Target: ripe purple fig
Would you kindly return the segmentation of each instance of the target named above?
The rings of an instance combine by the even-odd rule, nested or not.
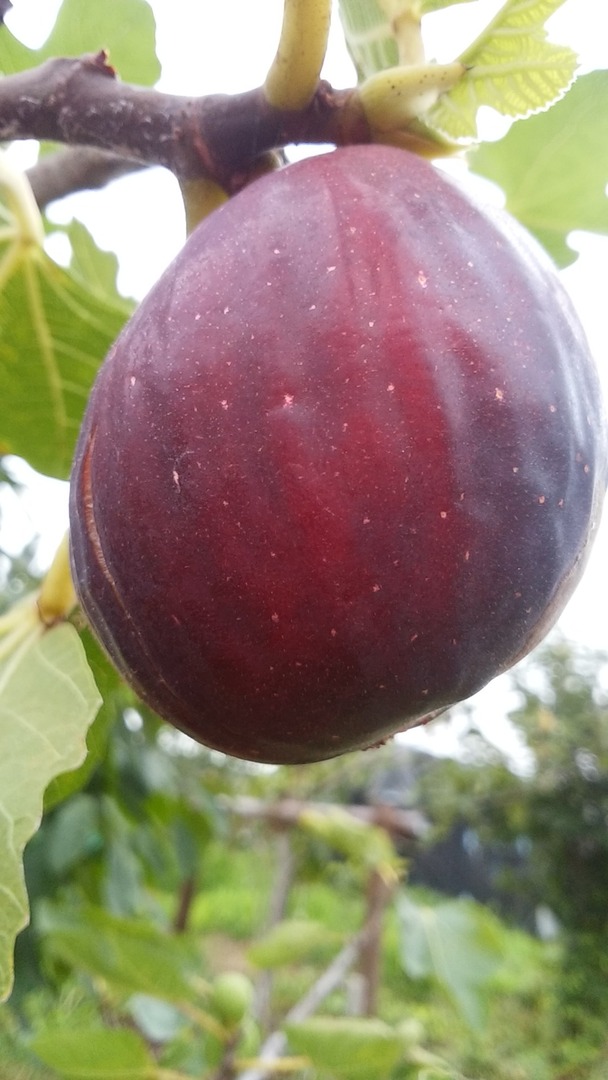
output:
[[[479,207],[433,165],[394,147],[349,147],[294,164],[254,182],[201,224],[135,314],[110,352],[92,392],[75,458],[70,496],[73,573],[83,609],[112,660],[143,699],[165,719],[207,745],[239,757],[277,763],[309,762],[374,744],[470,696],[534,647],[554,623],[580,576],[598,520],[608,474],[605,435],[598,380],[581,327],[548,259],[506,215]]]

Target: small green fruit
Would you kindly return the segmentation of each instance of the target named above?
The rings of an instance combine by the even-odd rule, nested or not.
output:
[[[232,1028],[239,1025],[251,1006],[253,999],[253,986],[250,979],[240,972],[226,972],[217,976],[213,983],[210,1001],[210,1007],[225,1026]]]

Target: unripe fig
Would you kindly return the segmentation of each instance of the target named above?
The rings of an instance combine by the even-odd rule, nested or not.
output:
[[[213,983],[210,1002],[211,1007],[226,1027],[232,1028],[239,1025],[252,1005],[254,991],[252,982],[247,976],[240,972],[223,972],[218,975]]]
[[[111,658],[144,700],[173,724],[211,747],[248,759],[282,763],[314,761],[371,745],[468,697],[527,653],[554,623],[582,572],[606,487],[606,446],[598,380],[581,327],[548,259],[506,215],[480,207],[429,163],[396,148],[361,146],[307,159],[254,182],[201,224],[135,314],[110,352],[92,392],[75,457],[71,494],[72,565],[82,607]]]

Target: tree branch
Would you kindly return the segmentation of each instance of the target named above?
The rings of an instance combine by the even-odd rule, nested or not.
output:
[[[121,83],[103,53],[76,58],[52,58],[36,68],[0,79],[0,141],[34,138],[106,151],[135,163],[167,166],[181,181],[208,175],[231,194],[245,184],[254,162],[267,152],[291,143],[334,144],[369,142],[372,136],[354,90],[337,91],[321,81],[311,102],[301,111],[280,110],[269,105],[261,88],[235,95],[211,95],[203,97],[183,97]]]
[[[281,830],[276,838],[276,859],[277,869],[272,891],[269,899],[267,917],[264,928],[267,933],[285,917],[290,891],[294,880],[295,862],[290,833]],[[262,971],[256,981],[253,1014],[263,1032],[270,1026],[272,989],[274,978],[272,969]]]
[[[322,1003],[344,980],[349,971],[357,961],[369,932],[365,927],[347,943],[308,991],[285,1016],[284,1023],[303,1021],[313,1015]],[[259,1052],[260,1064],[239,1075],[238,1080],[264,1080],[272,1068],[272,1063],[283,1054],[287,1044],[287,1039],[283,1031],[274,1031],[265,1042]]]
[[[111,181],[127,174],[147,167],[140,161],[129,159],[108,151],[85,147],[70,147],[42,157],[26,174],[38,205],[42,210],[53,201],[78,191],[101,188]]]
[[[367,931],[367,935],[360,952],[360,971],[363,977],[362,1011],[364,1015],[373,1016],[377,1014],[377,1003],[381,972],[382,938],[385,911],[395,891],[395,883],[386,881],[378,871],[373,871],[368,881],[366,893],[367,911],[365,926]]]
[[[289,828],[297,825],[301,814],[312,808],[320,812],[330,813],[335,808],[333,804],[286,799],[270,802],[247,796],[222,797],[221,802],[228,811],[245,818],[262,819],[279,828]],[[412,840],[420,840],[428,831],[429,825],[423,815],[416,811],[410,811],[384,804],[382,805],[355,805],[341,806],[341,810],[346,810],[359,820],[382,828],[392,836]]]
[[[177,909],[173,921],[173,932],[177,934],[181,934],[185,932],[188,926],[188,922],[192,905],[195,898],[197,882],[195,874],[191,874],[182,881],[179,893]]]

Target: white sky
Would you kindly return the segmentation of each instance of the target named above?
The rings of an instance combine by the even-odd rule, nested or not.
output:
[[[157,19],[158,52],[163,68],[160,88],[173,93],[239,92],[260,84],[273,57],[281,20],[282,0],[225,0],[220,4],[202,0],[151,0]],[[175,180],[160,169],[123,179],[102,192],[83,193],[63,202],[52,211],[57,222],[77,216],[90,228],[100,246],[118,252],[121,268],[119,283],[124,292],[141,299],[180,247],[184,237],[183,214]],[[562,274],[588,333],[608,395],[608,355],[605,313],[608,258],[608,238],[578,236],[575,244],[583,252],[577,263]],[[608,512],[585,577],[559,624],[571,639],[608,650],[605,609],[608,593]],[[30,494],[11,514],[11,527],[2,533],[7,545],[18,551],[26,535],[33,529],[45,535],[39,558],[44,565],[49,559],[67,524],[66,486],[32,478]],[[579,53],[583,71],[608,65],[602,0],[567,0],[550,22],[551,37],[574,48]],[[443,62],[455,58],[501,5],[499,0],[479,0],[428,16],[425,23],[427,56]],[[6,23],[32,47],[45,38],[59,0],[18,0]],[[324,74],[336,86],[349,86],[354,80],[336,14]],[[500,124],[492,129],[498,136],[504,128]]]

